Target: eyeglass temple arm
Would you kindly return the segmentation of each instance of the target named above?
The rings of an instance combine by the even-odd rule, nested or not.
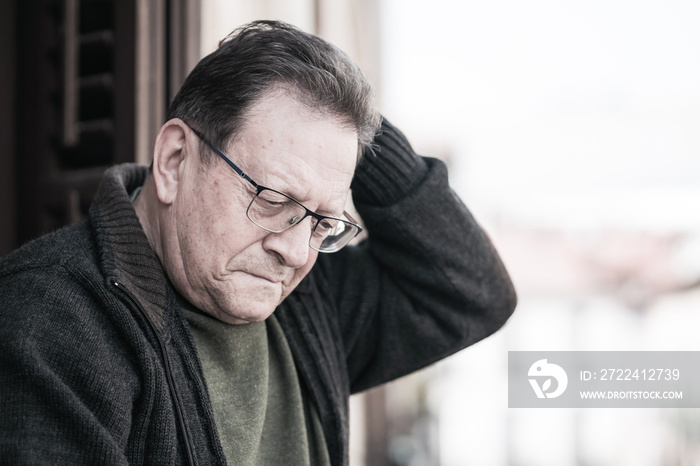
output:
[[[251,183],[254,187],[259,188],[258,184],[237,166],[205,137],[204,135],[197,130],[193,128],[191,128],[193,132],[219,156],[240,176],[247,181]]]

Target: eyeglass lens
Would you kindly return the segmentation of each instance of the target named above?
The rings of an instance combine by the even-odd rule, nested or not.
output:
[[[255,196],[248,208],[247,214],[250,220],[263,229],[277,233],[285,231],[300,222],[306,216],[306,208],[287,196],[269,189],[265,189]],[[330,218],[325,218],[318,221],[312,217],[312,230],[309,245],[313,248],[322,252],[333,252],[341,248],[355,236],[356,227],[342,221]]]

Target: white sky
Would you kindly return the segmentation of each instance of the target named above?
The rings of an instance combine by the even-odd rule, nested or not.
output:
[[[517,1],[383,0],[383,63],[382,100],[384,112],[401,127],[421,150],[449,145],[453,167],[453,184],[475,211],[507,221],[565,228],[596,228],[608,226],[661,230],[700,229],[700,217],[695,211],[700,199],[700,27],[700,2],[599,0],[573,1],[545,0]]]

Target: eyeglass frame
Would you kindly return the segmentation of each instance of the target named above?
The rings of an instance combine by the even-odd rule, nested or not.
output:
[[[363,229],[351,215],[347,211],[343,211],[343,215],[348,219],[346,220],[331,216],[322,215],[309,209],[300,202],[289,195],[268,187],[261,185],[255,181],[249,176],[203,135],[202,133],[185,122],[195,135],[211,149],[233,169],[235,173],[248,182],[255,188],[257,192],[249,204],[246,210],[246,217],[256,226],[266,231],[273,233],[281,233],[290,229],[297,225],[302,223],[304,219],[310,216],[316,220],[316,224],[313,226],[312,233],[323,219],[329,219],[345,223],[356,229],[355,234],[351,236],[349,240],[339,248],[331,251],[324,251],[314,247],[311,245],[312,237],[309,238],[309,247],[321,253],[333,253],[340,250],[361,233]],[[255,200],[265,190],[271,191],[291,200],[297,204],[305,210],[305,214],[295,223],[284,229],[277,231],[266,228],[253,221],[248,213]]]

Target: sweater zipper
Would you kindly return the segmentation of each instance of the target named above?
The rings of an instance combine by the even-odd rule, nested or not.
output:
[[[148,323],[156,338],[161,352],[164,368],[169,389],[173,397],[176,414],[180,428],[184,436],[184,444],[189,464],[194,466],[196,463],[194,459],[191,443],[180,400],[172,372],[170,359],[163,340],[143,308],[127,288],[115,280],[113,284],[117,289],[121,290],[143,315]]]

